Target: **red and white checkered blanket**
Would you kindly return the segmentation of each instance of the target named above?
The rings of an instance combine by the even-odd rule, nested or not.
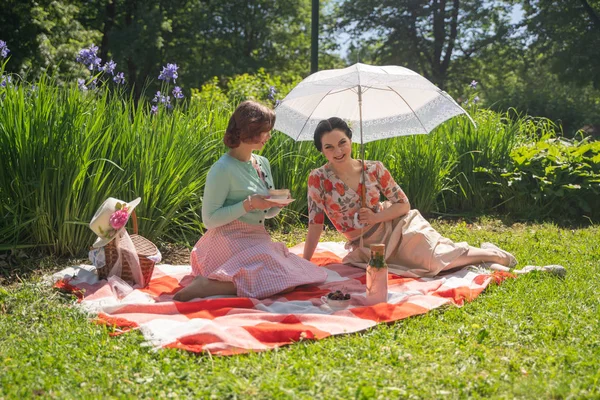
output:
[[[445,305],[461,305],[476,298],[494,279],[498,284],[510,275],[478,268],[469,268],[434,278],[404,278],[389,273],[389,302],[364,307],[366,274],[364,270],[341,264],[341,260],[346,253],[342,243],[319,243],[312,261],[326,269],[328,276],[326,282],[317,286],[304,286],[284,295],[277,295],[263,300],[233,297],[213,297],[185,303],[172,301],[173,295],[193,279],[190,266],[157,265],[148,288],[133,291],[120,299],[105,280],[93,283],[81,273],[69,280],[67,270],[55,275],[60,279],[54,286],[77,293],[80,298],[78,305],[93,315],[96,322],[113,326],[117,335],[137,328],[149,343],[157,347],[178,348],[194,352],[208,352],[219,355],[229,355],[271,349],[303,340],[324,338],[329,336],[360,331],[384,322],[390,322],[420,314]],[[339,310],[332,309],[324,299],[328,293],[337,290],[352,294],[349,307]],[[302,253],[303,243],[289,250],[297,255]]]

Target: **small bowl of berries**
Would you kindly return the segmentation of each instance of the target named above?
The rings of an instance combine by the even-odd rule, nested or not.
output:
[[[340,290],[336,290],[336,291],[328,293],[325,299],[328,305],[333,309],[342,309],[346,308],[350,304],[351,296],[349,293],[344,293]]]

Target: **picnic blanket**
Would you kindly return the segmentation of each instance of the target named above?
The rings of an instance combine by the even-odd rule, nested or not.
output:
[[[117,291],[105,280],[98,281],[89,266],[71,267],[54,275],[55,287],[77,294],[79,298],[78,306],[90,314],[96,322],[114,327],[114,334],[121,334],[133,330],[139,330],[149,344],[157,348],[177,348],[193,352],[207,352],[218,355],[228,355],[267,350],[303,340],[313,340],[365,330],[381,323],[386,323],[421,314],[445,305],[461,305],[476,298],[493,281],[499,283],[512,275],[474,266],[433,278],[404,278],[390,273],[388,302],[370,306],[365,305],[365,291],[366,275],[363,269],[341,264],[341,260],[346,253],[343,243],[326,242],[319,244],[312,261],[325,268],[328,278],[321,285],[299,287],[287,294],[273,296],[263,300],[225,296],[206,298],[185,303],[172,301],[174,294],[193,279],[190,265],[157,265],[148,287],[125,294]],[[338,290],[351,294],[350,304],[344,309],[332,308],[326,300],[326,294]],[[302,254],[303,243],[289,249],[296,254]]]

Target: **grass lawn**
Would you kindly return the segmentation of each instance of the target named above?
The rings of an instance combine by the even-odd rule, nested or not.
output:
[[[144,346],[141,334],[134,332],[115,337],[109,336],[110,329],[92,324],[87,317],[72,306],[73,297],[60,294],[43,283],[41,274],[60,269],[74,260],[21,260],[18,269],[4,270],[0,288],[0,399],[43,398],[263,398],[548,398],[600,398],[600,295],[597,287],[600,281],[600,228],[596,226],[580,229],[562,228],[552,224],[503,225],[495,220],[484,219],[472,224],[434,221],[433,225],[452,239],[478,245],[484,241],[491,241],[513,252],[523,265],[563,264],[569,271],[565,280],[535,272],[490,288],[475,301],[460,308],[446,308],[356,334],[302,342],[270,352],[228,357],[214,357],[173,350],[154,351]],[[274,232],[275,237],[290,244],[302,241],[302,227],[287,232]],[[340,239],[329,232],[327,240]],[[32,263],[40,269],[31,272]]]

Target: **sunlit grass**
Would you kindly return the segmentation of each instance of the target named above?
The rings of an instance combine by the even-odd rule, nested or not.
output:
[[[599,227],[568,229],[549,224],[519,224],[507,226],[496,220],[483,219],[466,222],[432,221],[437,230],[454,240],[465,240],[474,245],[490,240],[515,253],[521,264],[563,264],[569,272],[565,280],[538,273],[490,287],[475,301],[460,308],[449,307],[356,334],[299,343],[270,352],[228,357],[213,357],[174,350],[153,350],[142,346],[143,338],[137,331],[111,338],[111,329],[90,323],[89,318],[72,306],[74,299],[57,293],[39,280],[41,272],[55,271],[70,262],[36,261],[37,272],[15,275],[0,288],[0,398],[142,397],[147,398],[288,398],[292,399],[333,398],[598,398],[600,374],[600,299],[595,286],[600,277]],[[301,226],[272,232],[274,237],[289,240],[289,246],[304,238],[305,228]],[[329,232],[326,240],[337,240],[336,233]]]

